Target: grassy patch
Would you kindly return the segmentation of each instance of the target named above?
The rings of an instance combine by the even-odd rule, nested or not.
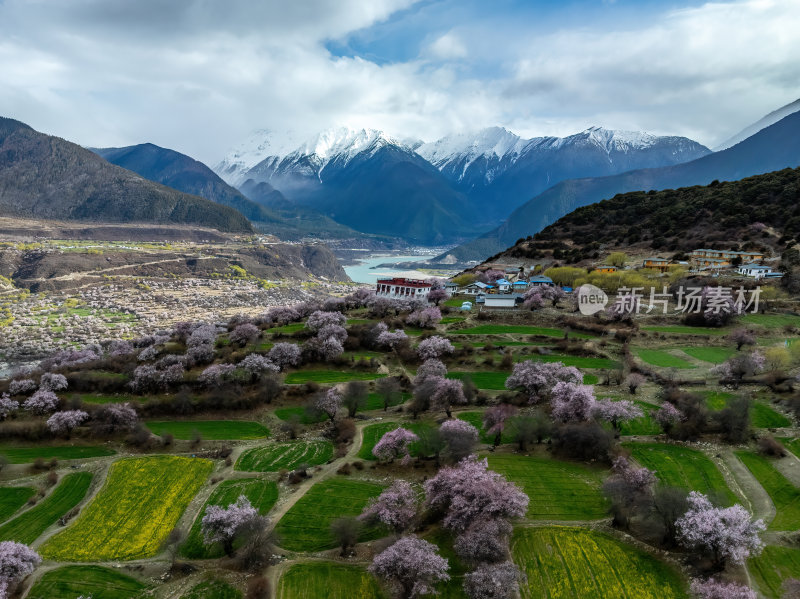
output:
[[[750,324],[761,326],[768,328],[781,328],[785,326],[800,326],[800,316],[789,314],[746,314],[739,317],[740,322]]]
[[[362,481],[343,479],[328,479],[312,486],[306,494],[295,503],[277,524],[276,531],[279,537],[279,545],[287,550],[313,552],[334,548],[336,543],[330,530],[331,523],[338,518],[359,515],[370,499],[380,494],[383,488],[379,485]],[[382,536],[381,529],[374,527],[364,527],[358,541],[371,540]]]
[[[170,456],[121,459],[112,465],[103,488],[72,525],[52,538],[41,548],[40,553],[48,559],[76,561],[103,560],[125,560],[149,557],[155,554],[213,468],[210,460]]]
[[[209,546],[205,545],[201,529],[201,521],[208,507],[214,505],[228,506],[236,501],[240,495],[244,495],[250,502],[263,515],[267,514],[277,501],[278,497],[278,488],[275,482],[255,478],[224,481],[214,490],[194,522],[186,540],[180,549],[181,556],[190,559],[209,559],[222,557],[224,553],[221,547],[215,545]]]
[[[291,470],[302,464],[313,465],[323,464],[329,461],[333,455],[333,445],[328,441],[296,441],[284,443],[273,444],[248,450],[242,453],[235,465],[236,470],[259,472],[276,472],[283,469]]]
[[[620,434],[624,436],[641,435],[656,435],[662,433],[662,428],[653,417],[653,413],[658,411],[659,407],[649,403],[641,401],[634,401],[642,410],[645,415],[640,418],[622,423],[620,429]]]
[[[683,325],[672,325],[670,326],[648,326],[642,327],[642,330],[654,332],[676,334],[701,335],[712,335],[719,336],[727,334],[728,330],[719,328],[705,327],[694,327]]]
[[[521,486],[530,499],[527,517],[533,519],[560,520],[586,520],[604,518],[607,514],[608,505],[600,490],[600,486],[608,471],[598,468],[592,468],[576,463],[544,458],[511,454],[493,454],[488,457],[491,469],[500,473]]]
[[[242,593],[224,581],[218,580],[210,580],[199,583],[190,589],[188,593],[184,594],[180,599],[242,599]]]
[[[533,361],[550,363],[555,362],[561,362],[566,366],[574,366],[580,368],[603,369],[617,369],[621,367],[620,362],[609,358],[597,357],[576,356],[559,354],[547,355],[543,355],[535,354],[522,354],[514,356],[516,362],[529,360]]]
[[[565,333],[562,329],[521,325],[480,325],[455,331],[451,334],[468,335],[496,335],[503,334],[532,335],[545,336],[559,338],[563,338]],[[570,337],[582,338],[589,337],[589,335],[571,332]]]
[[[785,580],[792,578],[800,578],[800,549],[778,546],[766,546],[760,556],[752,558],[748,561],[748,570],[755,580],[760,591],[767,597],[771,599],[779,599],[782,595],[782,586]]]
[[[305,323],[292,323],[278,327],[272,328],[267,331],[269,333],[277,333],[290,334],[295,333],[304,329],[305,327]]]
[[[26,544],[31,544],[48,528],[83,499],[88,489],[92,479],[92,474],[85,472],[67,474],[50,494],[36,505],[0,527],[0,540],[11,540]]]
[[[800,527],[800,489],[794,485],[776,469],[768,459],[752,452],[746,451],[736,451],[736,455],[746,466],[771,498],[776,508],[776,516],[768,526],[768,530],[783,531],[794,530]]]
[[[307,409],[303,406],[295,406],[291,407],[281,408],[276,409],[274,413],[276,417],[287,422],[296,416],[302,424],[313,424],[321,422],[329,418],[323,413],[318,413]]]
[[[758,428],[775,428],[788,427],[792,425],[791,420],[778,412],[764,402],[755,400],[750,402],[750,421],[753,427]],[[706,402],[710,409],[715,410],[723,410],[734,396],[734,394],[726,392],[705,392]]]
[[[144,396],[136,396],[124,394],[120,395],[107,395],[86,393],[88,394],[73,394],[73,397],[77,397],[85,403],[102,405],[112,403],[119,403],[136,401],[140,402],[144,402],[151,398]]]
[[[409,423],[383,422],[365,426],[362,432],[363,436],[362,445],[358,453],[359,458],[365,460],[374,460],[378,459],[371,453],[374,447],[384,434],[402,426],[418,435],[422,429],[436,426],[432,423],[423,421]],[[409,448],[412,455],[416,455],[414,444],[412,443]]]
[[[309,382],[314,382],[322,384],[332,384],[353,381],[369,381],[385,377],[385,374],[371,372],[367,372],[320,370],[303,371],[293,372],[287,375],[285,379],[285,384],[303,384]]]
[[[114,451],[103,447],[83,446],[44,446],[40,447],[0,447],[0,455],[4,456],[8,459],[9,463],[15,464],[28,463],[33,462],[37,459],[49,460],[53,458],[60,460],[74,460],[98,457],[107,457],[115,454]]]
[[[507,372],[481,371],[476,371],[472,372],[448,372],[447,378],[462,380],[469,378],[479,389],[494,390],[505,390],[505,381],[511,373]]]
[[[0,522],[3,522],[9,518],[26,503],[29,498],[34,494],[35,490],[30,487],[0,487]]]
[[[284,572],[277,584],[277,599],[305,599],[313,597],[324,597],[328,599],[383,599],[385,596],[374,577],[361,567],[331,562],[314,561],[314,562],[293,564]]]
[[[131,599],[138,596],[146,589],[146,585],[136,579],[108,568],[86,565],[88,566],[65,566],[46,572],[31,589],[27,595],[27,599],[74,599],[79,596],[90,597],[97,599]]]
[[[628,443],[624,446],[631,450],[633,457],[643,466],[656,472],[656,476],[664,485],[698,491],[713,497],[727,505],[735,503],[737,498],[730,489],[715,464],[704,454],[697,450],[675,445],[651,443]]]
[[[185,440],[190,440],[194,438],[195,433],[199,433],[204,440],[244,440],[261,439],[269,436],[269,430],[260,423],[251,421],[226,420],[222,421],[150,421],[146,422],[147,428],[156,435],[172,434],[176,439]]]
[[[784,446],[796,456],[800,459],[800,438],[780,438],[780,440]]]
[[[687,347],[681,348],[681,351],[696,359],[715,364],[719,364],[725,361],[733,355],[737,353],[735,348],[729,347],[712,347]]]
[[[666,368],[687,369],[696,368],[689,362],[662,350],[646,349],[639,348],[635,350],[636,355],[643,361],[654,366]]]
[[[367,401],[364,407],[364,411],[383,410],[384,405],[383,402],[383,397],[377,393],[370,393],[368,396]],[[410,399],[411,395],[410,393],[402,393],[398,396],[397,400],[390,403],[390,407],[399,405]]]
[[[587,598],[616,599],[623,597],[641,599],[676,599],[686,597],[684,584],[676,570],[646,553],[603,534],[582,529],[565,527],[519,528],[512,537],[512,556],[528,580],[522,584],[522,597],[526,599],[583,599]]]

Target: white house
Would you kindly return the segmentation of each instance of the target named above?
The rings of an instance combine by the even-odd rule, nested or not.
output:
[[[463,288],[463,293],[472,295],[476,295],[479,293],[485,293],[492,287],[486,284],[479,281],[477,281],[470,284]]]
[[[400,278],[378,280],[376,286],[376,295],[380,297],[386,297],[396,299],[412,299],[419,298],[426,299],[431,290],[432,285],[422,280]]]
[[[554,286],[553,280],[551,278],[541,275],[530,277],[529,284],[530,287],[545,286]]]
[[[769,275],[772,271],[769,266],[754,264],[743,264],[738,267],[737,270],[740,274],[756,278],[761,278]]]
[[[444,287],[447,292],[452,295],[458,293],[460,288],[459,285],[451,281],[449,281],[445,283]]]
[[[496,279],[495,284],[497,287],[499,292],[504,293],[511,291],[512,283],[505,279],[506,278]]]
[[[484,301],[484,307],[487,309],[515,309],[518,303],[521,303],[522,299],[522,294],[507,294],[499,295],[495,294],[485,296]]]

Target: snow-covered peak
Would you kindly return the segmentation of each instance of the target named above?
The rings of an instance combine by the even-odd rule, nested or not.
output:
[[[566,143],[575,142],[581,140],[585,140],[596,144],[604,148],[608,151],[617,150],[640,149],[646,148],[656,144],[659,138],[657,136],[643,132],[615,130],[611,130],[600,127],[594,126],[582,132],[564,139]]]
[[[215,172],[229,183],[234,184],[240,183],[239,179],[251,168],[268,157],[273,156],[281,157],[292,151],[297,145],[296,134],[292,131],[284,131],[278,132],[268,129],[261,129],[253,132],[238,146],[230,151],[214,168]]]
[[[421,144],[416,151],[424,158],[435,165],[445,164],[455,158],[464,159],[469,163],[480,157],[493,158],[502,158],[508,155],[518,154],[527,142],[515,134],[502,127],[490,127],[474,132],[453,134],[433,142]]]
[[[402,146],[402,142],[396,140],[379,129],[339,127],[323,131],[301,145],[291,153],[292,155],[309,156],[314,156],[324,162],[336,157],[341,157],[349,159],[368,149],[390,144]]]

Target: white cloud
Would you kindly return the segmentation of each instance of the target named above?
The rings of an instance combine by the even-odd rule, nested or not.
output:
[[[0,114],[22,120],[41,130],[89,145],[125,145],[148,141],[180,150],[212,164],[255,128],[290,129],[302,136],[333,125],[377,126],[397,135],[430,139],[457,129],[502,124],[524,135],[569,134],[593,124],[689,135],[710,146],[800,94],[800,38],[795,32],[800,21],[800,3],[793,0],[742,0],[668,13],[637,28],[597,26],[544,33],[526,31],[524,22],[484,31],[481,22],[439,35],[412,61],[379,65],[364,59],[333,57],[323,43],[373,24],[412,4],[412,0],[311,0],[291,2],[116,0],[5,0],[0,7]],[[479,59],[483,68],[479,75],[469,69]]]

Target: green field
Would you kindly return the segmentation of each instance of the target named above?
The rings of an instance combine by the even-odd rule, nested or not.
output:
[[[77,395],[73,394],[73,397],[77,397],[83,402],[91,404],[99,404],[118,403],[135,401],[142,402],[148,401],[152,398],[145,396],[144,397],[129,395],[108,395],[87,393]]]
[[[305,329],[305,323],[292,323],[278,327],[272,328],[267,331],[269,333],[278,333],[291,334],[299,331]]]
[[[695,368],[695,366],[689,362],[662,350],[647,349],[639,348],[634,351],[639,359],[654,366],[666,368],[687,369]]]
[[[780,440],[787,450],[791,451],[794,455],[800,458],[800,438],[780,438]]]
[[[307,409],[303,406],[292,406],[294,407],[277,408],[274,413],[276,417],[287,422],[296,416],[300,423],[308,425],[322,422],[328,419],[328,416],[322,412],[316,413]]]
[[[652,414],[658,410],[659,406],[642,401],[635,401],[635,404],[642,409],[644,416],[640,418],[622,423],[620,427],[620,433],[622,436],[643,435],[659,435],[663,430],[653,417]]]
[[[769,459],[755,453],[747,451],[736,451],[736,455],[746,466],[768,494],[772,500],[777,512],[775,517],[769,525],[769,530],[782,531],[795,530],[800,527],[800,489],[794,485],[773,466]]]
[[[603,479],[607,476],[608,470],[593,468],[576,463],[538,457],[530,457],[512,454],[491,454],[488,459],[491,469],[504,475],[511,481],[519,484],[530,499],[527,518],[562,521],[599,519],[607,515],[608,505],[600,490]]]
[[[291,507],[278,523],[275,529],[279,539],[279,546],[290,551],[314,552],[334,548],[336,544],[330,529],[331,523],[338,518],[359,515],[370,499],[380,494],[383,488],[379,485],[367,482],[347,479],[329,479],[317,483]],[[375,527],[364,527],[358,541],[364,541],[379,538],[383,533]]]
[[[464,380],[468,377],[479,389],[492,390],[505,390],[505,381],[511,373],[507,372],[479,371],[473,372],[449,372],[446,377],[452,379]]]
[[[563,338],[566,333],[562,329],[521,325],[479,325],[474,327],[453,331],[452,334],[477,335],[496,335],[505,334],[545,336],[559,338]],[[593,336],[584,333],[570,332],[570,337],[575,338],[589,338]]]
[[[705,327],[694,327],[683,325],[674,325],[670,326],[643,326],[641,330],[662,333],[698,335],[712,335],[719,336],[727,334],[728,330],[719,328]]]
[[[527,581],[521,585],[523,599],[677,599],[686,597],[684,585],[677,570],[632,546],[621,543],[604,534],[578,528],[554,527],[516,529],[512,539],[512,557],[527,577]]]
[[[417,434],[425,428],[434,427],[434,423],[423,421],[417,421],[410,423],[383,422],[365,426],[362,431],[363,437],[361,448],[358,453],[359,458],[365,460],[374,460],[378,459],[371,453],[374,447],[384,434],[401,426]],[[413,442],[409,447],[411,455],[416,455]]]
[[[719,470],[707,456],[698,450],[675,445],[651,443],[627,443],[623,445],[631,451],[634,459],[644,467],[654,471],[659,480],[665,485],[702,492],[728,505],[739,501],[730,489]]]
[[[106,457],[116,454],[113,450],[101,447],[87,446],[53,446],[31,447],[14,447],[2,446],[0,449],[0,455],[5,456],[11,464],[31,463],[40,458],[46,460],[54,458],[58,460],[77,460],[98,457]]]
[[[490,444],[494,444],[494,435],[487,434],[483,426],[483,412],[472,411],[455,414],[456,417],[471,424],[480,431],[480,440],[485,443]],[[507,433],[503,433],[501,436],[501,444],[511,443],[513,441]]]
[[[773,546],[767,545],[759,556],[751,558],[748,562],[748,570],[756,582],[759,590],[767,597],[771,599],[780,599],[782,595],[782,586],[784,581],[791,578],[800,578],[800,549],[780,546]]]
[[[621,367],[621,363],[615,360],[609,358],[577,356],[558,354],[549,355],[529,354],[515,355],[515,361],[522,361],[529,360],[541,362],[561,362],[566,366],[574,366],[579,368],[602,369],[617,369]]]
[[[200,583],[196,585],[180,598],[182,599],[242,599],[242,593],[224,581],[218,580],[208,580]]]
[[[27,595],[27,599],[75,599],[80,596],[96,599],[134,599],[142,596],[146,585],[131,577],[111,569],[98,566],[66,566],[48,571],[36,582]]]
[[[386,597],[373,576],[367,573],[365,569],[357,566],[321,561],[293,564],[283,573],[278,581],[276,599],[299,599],[316,598],[337,599],[382,599]]]
[[[277,472],[284,469],[291,470],[302,464],[306,464],[310,466],[327,463],[333,456],[333,444],[328,441],[296,441],[269,445],[248,450],[242,453],[236,463],[235,470],[258,472]]]
[[[285,384],[303,384],[309,382],[314,382],[322,384],[333,384],[352,381],[369,381],[385,377],[385,374],[370,372],[319,370],[309,370],[305,371],[299,371],[288,374],[285,379]]]
[[[733,355],[737,353],[735,348],[731,347],[717,347],[712,346],[708,347],[684,347],[680,350],[696,359],[706,362],[717,364],[724,362]]]
[[[21,508],[34,493],[34,489],[30,487],[0,487],[0,523],[5,521]]]
[[[127,560],[154,556],[214,467],[210,460],[171,456],[153,456],[151,457],[122,459],[112,464],[103,488],[72,524],[45,543],[40,549],[40,554],[45,558],[64,561]]]
[[[750,421],[753,427],[758,428],[777,428],[788,427],[792,425],[791,419],[781,414],[768,405],[761,401],[756,400],[750,402]],[[726,392],[705,392],[706,402],[710,409],[715,410],[723,410],[734,396],[734,394]]]
[[[364,411],[383,410],[383,397],[377,393],[369,393],[366,403],[364,407]],[[390,407],[402,404],[411,397],[411,393],[401,393],[396,401],[390,403]]]
[[[226,507],[235,502],[240,495],[244,495],[261,515],[266,515],[278,500],[278,487],[274,481],[268,481],[256,478],[248,478],[246,479],[236,479],[224,481],[214,490],[195,520],[185,541],[180,549],[180,556],[190,559],[208,559],[221,557],[225,554],[220,546],[206,546],[203,541],[203,536],[201,530],[201,522],[208,506],[219,505]]]
[[[184,420],[180,421],[146,421],[146,427],[156,435],[172,434],[178,440],[192,440],[197,432],[205,440],[249,440],[266,438],[269,434],[269,430],[260,423],[252,421],[226,420],[218,421],[200,421]]]
[[[792,314],[746,314],[739,317],[740,322],[755,325],[762,326],[766,328],[781,328],[785,326],[792,326],[796,327],[800,326],[800,316]]]
[[[92,479],[92,474],[87,472],[67,474],[50,494],[33,507],[0,527],[0,540],[11,540],[27,544],[33,543],[45,530],[58,521],[58,519],[78,504],[85,496]]]

